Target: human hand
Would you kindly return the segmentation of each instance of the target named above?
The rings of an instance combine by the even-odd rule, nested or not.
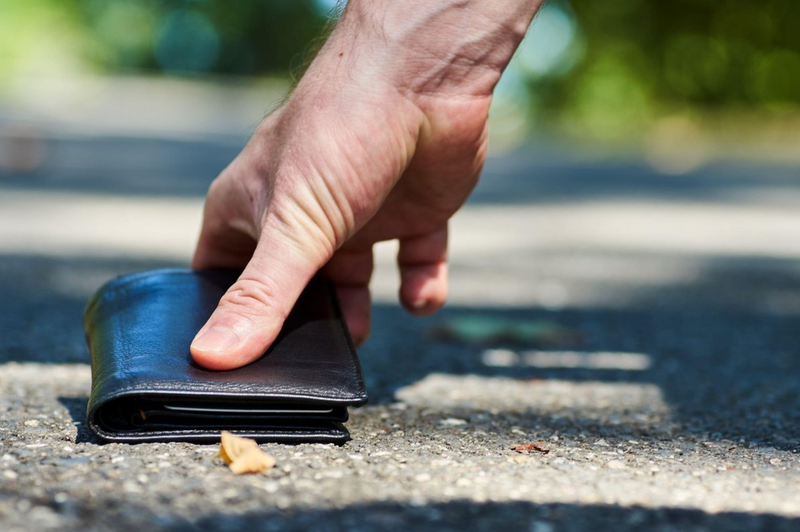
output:
[[[245,268],[239,280],[230,288],[192,344],[192,356],[201,366],[218,370],[237,368],[258,359],[274,340],[291,308],[311,277],[320,269],[335,284],[347,324],[356,343],[366,339],[370,322],[369,281],[373,267],[372,245],[381,240],[399,239],[400,300],[412,314],[431,314],[444,303],[447,292],[447,221],[464,202],[477,180],[486,155],[488,111],[493,87],[520,40],[539,2],[520,2],[519,12],[498,14],[490,1],[474,3],[485,11],[466,11],[460,4],[409,9],[389,1],[363,2],[352,0],[337,27],[286,103],[261,124],[244,150],[213,183],[207,197],[203,227],[192,265],[196,269]],[[472,28],[475,16],[492,14],[499,20]],[[383,25],[380,31],[366,32],[378,19]]]

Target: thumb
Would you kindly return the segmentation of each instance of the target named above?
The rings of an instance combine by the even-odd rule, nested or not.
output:
[[[278,228],[267,222],[251,259],[241,275],[220,300],[218,307],[198,333],[191,345],[192,358],[201,366],[215,370],[228,370],[246,365],[260,358],[278,335],[287,316],[308,282],[327,260],[326,252],[321,252],[312,239],[304,241],[291,233],[287,227]]]

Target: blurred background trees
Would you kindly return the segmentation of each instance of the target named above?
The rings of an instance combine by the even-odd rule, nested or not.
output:
[[[547,0],[499,87],[493,112],[498,142],[544,130],[574,137],[611,140],[635,138],[661,121],[679,116],[692,120],[771,120],[797,116],[800,106],[800,5],[797,0],[671,0],[660,2],[649,0]],[[81,75],[152,75],[196,78],[219,77],[292,77],[313,52],[335,12],[336,0],[0,0],[0,98],[18,76],[34,73]],[[686,122],[668,122],[679,136]]]

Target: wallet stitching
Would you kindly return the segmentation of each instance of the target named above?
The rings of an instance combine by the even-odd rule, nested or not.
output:
[[[343,319],[341,320],[337,320],[337,324],[339,331],[339,341],[344,344],[344,348],[348,353],[355,354],[355,349],[351,342],[347,342],[349,332],[345,328]],[[356,362],[355,356],[351,356],[349,361],[351,369],[356,376],[359,388],[363,390],[365,389],[365,385],[362,372],[360,366]],[[332,303],[338,316],[341,317],[341,310],[337,303]],[[365,402],[367,397],[365,392],[358,396],[361,403]]]
[[[189,439],[215,441],[219,438],[220,430],[201,430],[195,429],[179,431],[168,430],[154,431],[144,431],[114,432],[106,430],[92,421],[89,428],[102,439],[110,442],[149,441],[173,441],[182,439]],[[252,430],[238,431],[233,428],[233,433],[249,435],[258,439],[280,441],[307,441],[316,439],[333,442],[343,442],[350,439],[350,433],[347,428],[341,425],[333,430],[322,430],[308,431],[300,436],[291,431],[267,431],[261,432]]]
[[[340,405],[348,406],[353,405],[353,398],[344,394],[327,395],[319,394],[310,395],[304,394],[272,394],[268,395],[261,392],[248,393],[240,390],[227,390],[217,392],[213,390],[197,388],[193,389],[178,390],[166,385],[150,384],[146,386],[123,385],[111,394],[105,395],[97,401],[97,408],[109,401],[128,395],[144,393],[146,395],[168,392],[177,396],[187,396],[196,397],[200,394],[204,394],[210,397],[227,397],[246,398],[271,400],[276,399],[293,399],[308,400],[321,399],[333,401]],[[181,386],[185,386],[189,383],[182,382]]]

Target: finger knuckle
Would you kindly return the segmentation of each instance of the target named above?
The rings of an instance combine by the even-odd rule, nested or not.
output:
[[[250,279],[240,279],[231,287],[220,302],[220,307],[252,320],[266,314],[280,314],[279,318],[285,318],[280,308],[276,303],[276,290],[270,287],[269,283],[260,280]]]

